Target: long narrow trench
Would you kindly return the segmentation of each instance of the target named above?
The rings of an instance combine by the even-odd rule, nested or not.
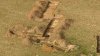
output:
[[[48,24],[46,29],[45,30],[43,34],[43,37],[50,37],[48,34],[49,31],[51,26],[52,26],[52,22],[53,23],[55,19],[52,19],[49,24]]]

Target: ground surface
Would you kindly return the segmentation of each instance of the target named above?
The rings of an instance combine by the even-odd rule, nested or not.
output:
[[[61,2],[58,8],[59,14],[59,12],[65,14],[67,20],[68,19],[72,19],[73,21],[73,22],[69,28],[65,32],[66,38],[70,43],[75,44],[81,47],[78,50],[71,52],[66,53],[62,52],[48,53],[43,52],[36,46],[26,47],[21,44],[19,39],[15,38],[7,38],[6,39],[5,34],[7,30],[8,29],[12,26],[16,25],[17,24],[23,24],[29,26],[41,25],[40,24],[40,23],[28,20],[26,16],[26,14],[27,14],[30,9],[31,11],[32,5],[33,4],[35,0],[18,0],[20,1],[16,0],[0,0],[0,56],[37,56],[35,55],[44,56],[79,56],[80,53],[85,54],[90,56],[91,53],[94,56],[96,56],[96,39],[95,37],[98,33],[99,35],[100,27],[100,21],[99,17],[100,19],[99,13],[100,15],[100,1],[98,0],[61,0]]]

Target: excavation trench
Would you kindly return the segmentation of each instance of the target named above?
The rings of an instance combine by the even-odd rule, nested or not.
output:
[[[29,12],[28,17],[28,19],[36,19],[40,18],[45,19],[51,19],[55,16],[55,12],[58,4],[60,2],[55,1],[43,0],[39,0],[38,2],[37,0],[33,7],[33,9]]]
[[[62,35],[58,33],[61,33],[63,29],[61,28],[65,27],[65,19],[63,15],[55,15],[55,12],[57,7],[59,3],[60,2],[55,1],[43,0],[39,0],[39,2],[38,0],[29,14],[28,13],[28,18],[31,19],[39,19],[37,18],[42,19],[48,19],[49,22],[44,31],[42,33],[38,27],[31,29],[24,29],[24,27],[19,27],[22,28],[23,28],[24,32],[15,28],[14,30],[16,31],[10,31],[10,33],[14,35],[15,34],[16,35],[17,34],[20,38],[21,36],[23,40],[24,38],[24,42],[25,44],[25,40],[28,44],[31,42],[35,42],[45,44],[49,46],[53,47],[57,49],[65,51],[67,46],[66,44],[66,40],[62,37],[64,36],[60,36]],[[18,26],[17,28],[19,28]]]
[[[40,0],[36,1],[36,2],[33,7],[31,11],[30,11],[28,15],[28,19],[32,19],[41,18],[43,17],[43,15],[48,8],[48,7],[50,3],[50,1],[46,0]]]

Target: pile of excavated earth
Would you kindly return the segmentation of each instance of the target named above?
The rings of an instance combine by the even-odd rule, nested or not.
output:
[[[35,43],[35,44],[38,43],[40,44],[43,50],[48,51],[52,51],[50,50],[54,51],[61,50],[66,51],[64,52],[70,51],[76,48],[76,45],[72,45],[68,43],[67,42],[65,39],[63,32],[64,29],[65,31],[66,27],[66,20],[63,15],[59,15],[55,13],[56,9],[59,4],[59,1],[55,0],[37,0],[32,9],[29,13],[28,15],[28,19],[33,20],[34,22],[34,20],[38,21],[45,22],[44,20],[47,20],[49,23],[45,26],[43,27],[47,27],[43,29],[45,30],[41,30],[41,27],[39,26],[38,25],[32,28],[29,28],[22,25],[18,25],[14,26],[11,28],[9,30],[7,34],[8,37],[11,36],[9,37],[13,36],[11,37],[15,36],[23,40],[22,41],[23,44],[29,46],[27,45],[31,45]]]

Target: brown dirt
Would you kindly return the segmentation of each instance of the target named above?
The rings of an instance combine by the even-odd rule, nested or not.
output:
[[[49,4],[49,1],[47,0],[38,0],[40,1],[36,1],[36,3],[33,7],[33,8],[28,15],[28,19],[33,19],[34,17],[34,19],[38,18],[42,18],[43,16],[43,14],[46,10]]]
[[[32,45],[32,43],[31,39],[27,38],[23,38],[25,39],[22,39],[22,44],[26,46],[28,46]]]
[[[46,30],[45,31],[44,36],[49,36],[48,39],[49,41],[53,43],[54,46],[56,42],[56,44],[58,44],[56,45],[62,48],[66,48],[66,42],[64,37],[59,34],[62,30],[62,26],[63,27],[65,23],[65,19],[63,15],[59,15],[57,16],[53,19],[51,21],[48,25]]]
[[[56,46],[61,48],[62,49],[66,48],[66,42],[64,38],[64,37],[59,34],[62,30],[62,27],[65,26],[65,19],[63,15],[59,15],[53,16],[55,15],[55,11],[57,6],[59,2],[55,1],[51,1],[51,2],[49,5],[47,0],[41,0],[37,1],[35,5],[30,13],[31,14],[28,14],[29,19],[33,19],[31,18],[38,19],[33,17],[37,17],[41,18],[41,15],[45,16],[42,18],[46,18],[51,20],[49,24],[48,22],[48,25],[46,29],[45,29],[42,33],[38,27],[36,27],[33,29],[28,29],[27,31],[27,26],[25,29],[25,27],[20,25],[18,26],[13,27],[14,29],[9,32],[16,35],[19,37],[23,38],[22,41],[23,44],[28,46],[29,45],[33,44],[32,43],[30,39],[31,37],[32,39],[32,41],[37,42],[39,42],[40,44],[41,40],[44,40],[44,42],[47,36],[48,38],[47,37],[48,41],[50,41],[53,46]],[[42,47],[43,51],[45,51],[49,52],[54,51],[54,48],[52,47],[46,46],[48,45],[43,44]],[[43,14],[44,12],[45,10],[45,14]],[[47,9],[48,4],[49,6]],[[70,19],[69,21],[71,21]]]
[[[42,51],[46,52],[50,52],[57,51],[54,47],[46,45],[47,44],[43,44],[41,48],[42,50]]]
[[[55,15],[55,11],[57,7],[57,5],[60,3],[57,1],[51,1],[51,3],[50,3],[48,8],[44,14],[43,16],[45,16],[42,18],[47,19],[52,19]]]
[[[24,37],[27,33],[28,28],[20,24],[19,24],[17,25],[16,25],[12,27],[8,30],[7,34],[9,34],[9,36],[15,35],[18,36]]]

